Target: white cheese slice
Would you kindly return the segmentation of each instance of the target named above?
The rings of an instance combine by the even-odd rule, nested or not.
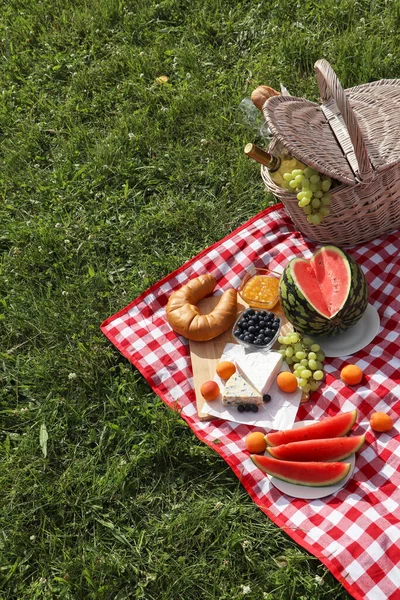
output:
[[[266,353],[258,352],[251,352],[235,359],[236,364],[238,369],[241,374],[262,396],[267,393],[272,384],[275,380],[280,370],[283,359],[280,353],[276,352],[270,352]]]
[[[227,380],[222,396],[222,403],[227,406],[236,406],[242,404],[253,404],[258,406],[262,405],[262,396],[242,377],[240,373],[236,372]]]

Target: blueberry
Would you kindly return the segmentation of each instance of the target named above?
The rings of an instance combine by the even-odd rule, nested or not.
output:
[[[250,325],[248,328],[248,332],[251,333],[255,333],[256,331],[256,327],[254,325]]]
[[[275,325],[276,323],[279,327],[280,323],[280,319],[278,318],[275,318],[273,321]]]
[[[255,315],[255,310],[250,308],[251,309],[247,309],[246,312],[246,314],[251,316],[254,315]]]
[[[251,410],[251,405],[246,404],[244,407],[244,411],[246,412],[250,412]]]
[[[260,313],[260,316],[264,318],[265,317],[266,317],[268,313],[264,310],[263,309]]]
[[[258,412],[258,406],[256,405],[251,405],[251,412],[255,413]]]
[[[262,329],[259,329],[258,334],[260,335],[264,335],[266,330],[264,328],[260,328]]]
[[[249,335],[245,335],[243,339],[245,342],[249,342],[251,341]]]
[[[270,402],[271,400],[271,396],[268,394],[264,394],[263,397],[263,402],[266,403]]]
[[[242,405],[238,405],[237,408],[238,412],[243,413],[245,409],[246,408]]]
[[[241,331],[242,330],[239,329],[235,330],[233,335],[237,337],[239,337],[241,335]]]

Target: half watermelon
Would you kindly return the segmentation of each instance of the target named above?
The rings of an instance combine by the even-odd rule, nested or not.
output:
[[[355,424],[357,417],[357,411],[355,408],[353,411],[345,412],[316,423],[296,429],[286,430],[269,433],[264,438],[269,446],[276,446],[289,443],[307,440],[329,438],[345,436]]]
[[[262,455],[251,455],[251,458],[255,465],[264,472],[281,480],[298,485],[317,487],[327,486],[336,484],[344,479],[350,471],[351,463],[335,462],[306,462],[288,461],[280,460]]]
[[[268,455],[281,460],[306,462],[319,461],[326,462],[343,460],[359,450],[365,441],[365,434],[357,436],[322,439],[300,441],[267,448]]]

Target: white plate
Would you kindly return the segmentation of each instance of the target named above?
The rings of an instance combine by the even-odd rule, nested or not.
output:
[[[312,336],[312,339],[319,344],[327,357],[341,357],[354,354],[372,342],[379,330],[380,322],[379,316],[375,307],[368,303],[366,310],[358,323],[349,329],[332,337]]]
[[[282,492],[292,497],[309,500],[323,498],[336,492],[346,485],[352,476],[355,468],[355,455],[354,453],[343,461],[351,464],[350,470],[347,476],[341,481],[334,485],[319,487],[306,486],[290,483],[277,478],[273,476],[267,475],[273,485]],[[316,421],[309,420],[301,422],[296,422],[292,428],[295,429],[314,423]]]

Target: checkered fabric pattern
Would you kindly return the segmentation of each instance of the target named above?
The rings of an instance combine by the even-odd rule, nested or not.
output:
[[[215,450],[230,466],[260,509],[298,543],[323,562],[354,598],[361,600],[400,600],[400,449],[400,237],[399,232],[347,250],[361,265],[369,284],[370,302],[379,311],[380,329],[374,341],[354,356],[326,359],[326,380],[311,401],[300,407],[296,420],[319,419],[358,408],[358,419],[355,434],[366,433],[366,444],[357,456],[354,474],[346,486],[336,493],[323,499],[307,501],[286,496],[271,485],[268,478],[252,463],[244,446],[245,436],[255,428],[221,420],[202,422],[197,417],[188,342],[173,332],[166,321],[165,308],[169,295],[190,278],[206,273],[212,273],[218,279],[218,292],[237,285],[249,265],[261,266],[265,264],[280,271],[294,255],[311,256],[317,247],[293,228],[281,204],[260,213],[222,240],[205,250],[146,291],[125,308],[100,325],[103,332],[116,347],[142,374],[158,396],[172,409],[181,411],[181,415],[197,436]],[[365,372],[365,384],[352,388],[341,382],[338,374],[346,362],[356,362]],[[388,412],[396,424],[390,433],[375,434],[369,427],[369,416],[376,410]]]

